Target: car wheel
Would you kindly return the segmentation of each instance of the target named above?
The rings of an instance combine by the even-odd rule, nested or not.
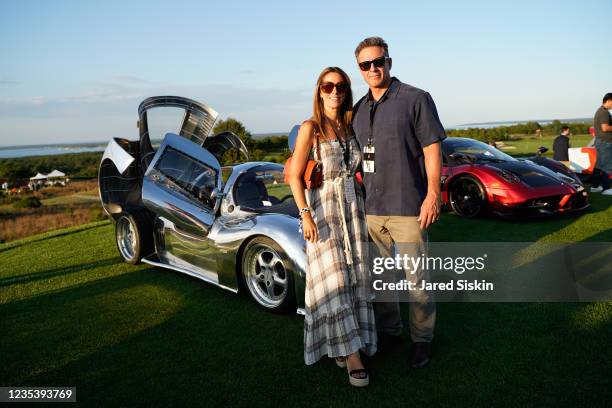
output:
[[[469,218],[473,218],[483,213],[486,207],[486,196],[484,188],[478,180],[470,176],[461,176],[456,180],[454,181],[449,190],[449,200],[451,209],[461,217]]]
[[[260,307],[273,312],[285,312],[295,305],[295,297],[291,262],[283,249],[274,241],[265,237],[256,237],[248,243],[244,250],[242,260],[242,278],[250,296]]]
[[[137,214],[123,214],[117,221],[115,227],[116,242],[120,255],[126,263],[133,264],[139,264],[142,257],[152,252],[152,232],[144,218]]]

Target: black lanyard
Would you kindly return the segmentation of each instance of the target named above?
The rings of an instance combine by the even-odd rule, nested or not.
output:
[[[386,98],[388,93],[391,88],[391,83],[381,97],[376,101],[373,98],[370,90],[369,93],[369,99],[368,103],[369,107],[369,113],[370,121],[369,125],[368,144],[370,146],[372,146],[374,142],[374,136],[373,129],[374,117],[377,109],[380,104]],[[393,84],[393,78],[391,82]]]
[[[373,126],[374,118],[377,108],[380,104],[376,101],[370,100],[368,104],[369,104],[369,120],[370,118],[369,124],[368,145],[372,146],[374,141]]]

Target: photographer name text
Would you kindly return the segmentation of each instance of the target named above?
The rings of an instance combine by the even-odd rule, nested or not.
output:
[[[422,280],[418,286],[416,281],[414,282],[405,279],[397,282],[384,282],[381,280],[375,280],[372,282],[374,290],[379,291],[411,291],[415,290],[438,291],[494,291],[494,284],[485,280],[462,280],[443,282],[430,282]]]

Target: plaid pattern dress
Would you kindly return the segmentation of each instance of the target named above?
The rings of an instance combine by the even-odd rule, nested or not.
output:
[[[305,346],[304,356],[306,365],[313,364],[326,355],[330,357],[347,356],[361,349],[368,355],[375,354],[377,341],[372,301],[374,297],[370,285],[370,273],[367,266],[368,233],[365,218],[364,198],[354,178],[349,179],[354,183],[356,198],[350,203],[345,200],[344,180],[347,173],[340,142],[320,142],[320,152],[324,183],[319,189],[306,190],[306,197],[318,230],[319,240],[315,243],[307,242],[308,269],[306,275],[304,340]],[[361,160],[361,153],[355,138],[350,138],[350,175],[354,173]]]

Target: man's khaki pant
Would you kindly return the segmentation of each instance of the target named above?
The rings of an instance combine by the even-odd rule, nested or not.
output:
[[[368,231],[379,252],[370,256],[395,257],[395,248],[402,257],[406,253],[410,256],[418,256],[426,252],[427,240],[427,232],[421,230],[416,216],[387,216],[367,215]],[[430,281],[429,272],[425,269],[420,268],[414,273],[406,272],[406,279],[414,283],[417,290],[411,291],[409,310],[409,325],[412,342],[432,342],[436,316],[436,308],[432,293],[420,289],[422,280]],[[401,336],[402,324],[398,302],[375,302],[374,307],[377,330],[392,335]],[[409,244],[402,249],[404,243]]]

